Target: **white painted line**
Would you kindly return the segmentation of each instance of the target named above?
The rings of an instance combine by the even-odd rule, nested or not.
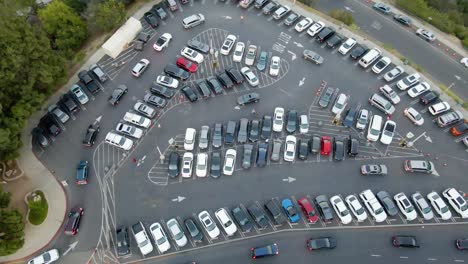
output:
[[[464,260],[456,259],[453,261],[456,262],[460,263],[464,262]]]
[[[404,256],[400,256],[400,259],[408,259],[408,257]]]
[[[429,258],[426,260],[432,261],[436,261],[438,259],[434,258]]]
[[[375,257],[381,257],[381,255],[373,254],[370,256]]]

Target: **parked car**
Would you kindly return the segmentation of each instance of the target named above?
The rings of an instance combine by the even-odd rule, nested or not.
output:
[[[231,66],[225,70],[227,74],[235,84],[240,84],[244,82],[244,78],[240,71],[234,66]]]
[[[296,152],[296,145],[297,141],[295,136],[291,135],[288,135],[285,140],[284,155],[284,160],[289,162],[293,162],[295,158]]]
[[[424,124],[424,119],[420,113],[418,111],[411,107],[407,107],[409,108],[405,108],[403,112],[406,117],[408,117],[412,123],[418,126],[420,126]]]
[[[380,92],[389,100],[393,103],[391,104],[397,104],[400,102],[400,98],[396,92],[389,86],[388,85],[384,85],[379,88]]]
[[[221,208],[216,211],[215,210],[215,215],[218,221],[223,229],[227,235],[227,236],[231,236],[235,234],[237,231],[237,227],[233,221],[231,217],[228,213],[226,209],[222,208]]]
[[[233,217],[241,229],[244,233],[252,231],[253,225],[247,216],[247,215],[239,206],[235,206],[231,211]]]
[[[70,87],[70,91],[80,103],[81,105],[85,105],[89,100],[89,98],[86,94],[78,84],[75,84]]]
[[[272,129],[273,119],[271,116],[265,115],[264,115],[262,119],[262,124],[261,133],[260,135],[262,139],[268,139],[271,137],[271,133]]]
[[[52,249],[42,253],[36,257],[28,261],[27,264],[47,264],[52,263],[58,260],[60,256],[59,253],[60,252],[56,249]]]
[[[393,16],[394,20],[406,26],[411,26],[411,19],[409,17],[401,15],[402,14],[397,14]]]
[[[154,95],[147,93],[144,97],[144,101],[149,104],[153,105],[160,108],[164,108],[167,104],[167,100],[156,95]],[[156,114],[156,110],[155,109],[152,113]],[[154,115],[150,116],[148,117],[154,117]]]
[[[251,69],[247,67],[243,67],[242,69],[241,67],[241,72],[244,76],[244,77],[251,86],[255,87],[259,85],[259,80],[257,76],[253,73]]]
[[[313,224],[317,222],[318,218],[318,215],[315,210],[312,204],[308,198],[307,197],[303,197],[297,200],[297,201],[302,211],[308,222]]]
[[[417,214],[415,209],[414,208],[414,207],[406,195],[402,192],[400,192],[394,196],[394,199],[401,213],[405,216],[407,221],[412,221],[416,219],[417,218]]]
[[[194,242],[202,242],[204,237],[203,233],[195,222],[192,218],[187,218],[184,222],[184,224],[190,236]]]
[[[369,48],[366,46],[362,44],[357,44],[353,50],[351,51],[350,56],[352,59],[357,60],[359,59],[365,54],[369,51]]]
[[[157,51],[162,51],[163,49],[168,47],[170,42],[172,39],[172,35],[169,33],[163,33],[156,41],[153,45],[153,49]]]
[[[216,224],[211,217],[207,211],[203,211],[198,214],[199,221],[201,222],[207,233],[210,237],[211,239],[215,239],[220,235],[220,231]]]
[[[256,203],[249,205],[247,208],[247,210],[251,217],[261,229],[263,229],[267,227],[269,223],[269,222],[266,217],[264,212]]]
[[[147,68],[149,66],[150,62],[150,61],[146,59],[142,59],[133,67],[132,71],[132,75],[136,77],[140,77]]]
[[[250,121],[249,130],[249,135],[248,137],[249,141],[254,142],[258,141],[260,137],[260,121],[258,120],[252,120]]]
[[[313,24],[313,20],[310,18],[306,17],[299,21],[295,26],[295,30],[300,33],[301,32],[303,31]]]
[[[221,163],[222,165],[221,157],[221,153],[216,151],[214,151],[213,153],[212,151],[210,162],[210,176],[214,178],[219,178],[221,175]]]
[[[432,191],[431,193],[427,194],[427,198],[431,204],[433,209],[435,210],[442,220],[448,220],[452,218],[452,214],[450,210],[446,204],[436,191]]]
[[[61,110],[56,104],[53,104],[48,107],[48,112],[54,115],[57,120],[64,124],[70,119],[70,116]]]
[[[276,107],[274,110],[274,116],[273,131],[277,132],[281,132],[283,128],[284,124],[284,115],[285,111],[284,108],[280,107]]]
[[[395,122],[391,120],[387,120],[383,127],[380,139],[380,142],[383,144],[388,145],[392,142],[395,132],[396,128],[396,124]]]
[[[281,147],[282,143],[281,140],[275,139],[273,142],[273,146],[270,158],[271,160],[276,162],[280,160]]]
[[[391,9],[390,6],[387,5],[382,3],[375,3],[373,6],[374,9],[386,15],[390,14]]]
[[[223,91],[222,85],[221,84],[217,78],[213,76],[209,76],[206,80],[210,88],[212,89],[213,93],[217,95],[222,93]]]
[[[257,46],[255,45],[249,45],[245,58],[245,62],[244,60],[245,65],[250,66],[252,66],[253,65],[256,58]]]
[[[171,248],[171,246],[163,228],[161,224],[157,222],[151,224],[149,228],[150,232],[157,247],[159,251],[159,252],[163,253],[167,251]]]
[[[153,28],[155,28],[159,26],[157,18],[153,12],[149,11],[150,12],[145,12],[143,16],[144,20]]]
[[[426,82],[422,82],[414,86],[408,90],[408,95],[412,98],[414,98],[430,90],[431,89],[429,84]]]
[[[338,51],[343,55],[346,55],[357,43],[355,39],[353,38],[348,38],[340,47]]]
[[[289,26],[290,26],[296,22],[301,16],[295,12],[291,12],[284,21],[284,25]]]
[[[317,34],[325,27],[325,23],[321,21],[316,21],[313,25],[308,28],[307,33],[309,36],[313,37]]]
[[[260,143],[258,146],[257,156],[256,161],[257,166],[260,167],[265,167],[267,163],[268,149],[268,144],[266,143]]]
[[[239,122],[239,128],[237,136],[237,141],[239,144],[243,144],[247,142],[248,136],[248,128],[249,120],[246,118],[241,118]]]
[[[333,141],[333,159],[337,161],[342,161],[344,158],[345,151],[344,148],[344,140],[340,137],[335,137]]]
[[[135,111],[139,112],[139,113],[144,115],[149,118],[153,118],[156,114],[156,110],[153,108],[141,102],[137,102],[133,107]]]
[[[226,175],[232,175],[235,169],[236,157],[237,153],[235,149],[228,149],[225,154],[223,170],[223,174]]]
[[[203,62],[204,60],[204,56],[200,53],[188,47],[182,48],[181,55],[195,63],[199,64]]]
[[[193,160],[193,154],[190,152],[186,152],[183,154],[182,163],[182,167],[181,174],[183,178],[189,178],[192,176]]]
[[[195,102],[199,99],[197,94],[194,90],[194,89],[189,86],[186,86],[181,89],[182,92],[185,96],[190,102]]]
[[[87,147],[93,146],[99,133],[100,129],[100,127],[98,123],[94,123],[89,125],[85,134],[85,137],[83,138],[83,142],[82,142],[84,146],[89,146]]]
[[[130,244],[130,240],[128,234],[128,228],[125,226],[120,226],[116,228],[116,239],[117,243],[116,247],[117,255],[121,257],[122,256],[126,256],[131,254]]]
[[[401,90],[405,90],[418,83],[419,83],[420,78],[420,74],[419,73],[416,73],[409,75],[403,79],[397,82],[397,87]]]
[[[180,167],[180,157],[178,153],[176,152],[171,152],[169,156],[168,163],[168,174],[171,178],[175,178],[179,176],[181,168]]]
[[[209,52],[210,46],[207,44],[199,41],[195,39],[192,39],[187,42],[187,46],[202,53],[206,54]]]
[[[173,64],[169,64],[164,68],[164,72],[168,75],[174,78],[179,79],[184,81],[186,80],[190,77],[190,73],[179,67]]]
[[[468,203],[465,199],[460,193],[459,191],[454,188],[448,188],[442,192],[443,197],[447,199],[448,202],[452,207],[461,217],[462,218],[468,218]]]
[[[108,100],[110,104],[114,106],[118,104],[122,98],[128,91],[128,87],[125,85],[120,85],[115,89],[114,89],[112,93],[109,97]]]
[[[361,199],[368,210],[375,220],[377,222],[382,222],[386,220],[387,219],[387,215],[385,211],[373,193],[370,189],[369,189],[362,191],[359,195],[360,199]]]
[[[431,42],[435,40],[436,39],[435,34],[425,29],[419,28],[418,30],[417,28],[416,34],[425,40],[429,42]]]
[[[440,96],[437,92],[433,91],[428,91],[420,96],[420,101],[423,105],[427,105],[437,100]]]
[[[417,192],[412,195],[412,199],[416,208],[417,208],[419,212],[423,217],[425,220],[429,220],[433,219],[434,215],[431,207],[423,196],[418,192]]]
[[[364,130],[368,122],[369,118],[369,111],[366,109],[361,109],[358,114],[357,117],[356,128],[362,130]]]
[[[318,210],[322,218],[325,222],[329,222],[333,221],[333,215],[332,210],[329,205],[327,196],[325,195],[320,195],[315,198],[316,207]]]
[[[223,55],[229,55],[229,54],[237,39],[237,37],[231,34],[229,35],[228,35],[224,41],[220,50],[220,53]]]
[[[286,218],[278,205],[278,201],[274,198],[267,201],[264,206],[268,213],[272,216],[274,224],[277,225],[282,225],[285,221],[286,223]]]
[[[84,70],[83,70],[78,73],[78,77],[79,79],[85,86],[91,94],[95,94],[100,91],[100,88],[98,84],[94,80],[91,76],[88,71]]]
[[[398,214],[398,210],[394,202],[391,198],[388,192],[382,190],[382,191],[377,192],[376,196],[385,209],[388,215],[392,216],[396,216]]]
[[[379,74],[386,68],[391,64],[391,62],[390,58],[386,57],[382,57],[379,61],[377,61],[372,68],[372,70],[375,74]]]
[[[330,87],[328,87],[321,95],[318,103],[320,107],[325,108],[327,107],[331,100],[331,98],[334,92],[334,89]]]
[[[395,67],[389,71],[384,75],[384,79],[386,82],[390,82],[394,80],[400,76],[405,72],[404,68],[400,66],[397,66]]]
[[[359,222],[365,221],[367,218],[368,217],[366,212],[364,208],[359,201],[355,195],[348,195],[345,199],[346,202],[350,210]]]
[[[348,224],[352,222],[352,218],[351,213],[350,213],[341,197],[339,195],[335,195],[330,198],[330,202],[335,211],[335,212],[338,216],[343,224]]]

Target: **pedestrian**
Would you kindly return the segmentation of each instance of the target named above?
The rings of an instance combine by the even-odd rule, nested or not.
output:
[[[252,109],[251,114],[253,115],[257,115],[257,113],[255,109]]]
[[[137,159],[135,158],[133,158],[132,161],[133,163],[137,163]]]

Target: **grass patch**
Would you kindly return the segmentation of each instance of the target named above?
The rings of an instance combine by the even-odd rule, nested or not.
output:
[[[28,219],[31,224],[35,225],[39,225],[43,223],[47,216],[48,210],[48,204],[43,192],[41,191],[35,191],[28,199],[29,212]]]
[[[447,87],[443,85],[439,85],[440,89],[446,94],[454,100],[455,100],[456,103],[460,105],[466,110],[468,110],[468,102],[465,102],[452,91]]]
[[[334,18],[342,22],[348,26],[350,26],[354,24],[354,19],[351,13],[343,10],[338,9],[334,9],[330,11],[329,15]]]

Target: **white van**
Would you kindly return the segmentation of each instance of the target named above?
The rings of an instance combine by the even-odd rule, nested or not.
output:
[[[116,134],[117,133],[108,132],[105,139],[105,142],[109,144],[120,148],[127,151],[131,149],[133,146],[133,141],[123,136]]]
[[[359,64],[361,67],[366,68],[369,66],[379,58],[382,53],[379,49],[375,48],[369,51],[360,59]]]
[[[383,119],[381,116],[377,115],[373,115],[371,118],[369,127],[368,128],[367,140],[376,142],[379,138],[382,126]]]
[[[193,128],[187,128],[186,130],[184,142],[184,149],[190,151],[194,149],[196,133],[196,130]]]

